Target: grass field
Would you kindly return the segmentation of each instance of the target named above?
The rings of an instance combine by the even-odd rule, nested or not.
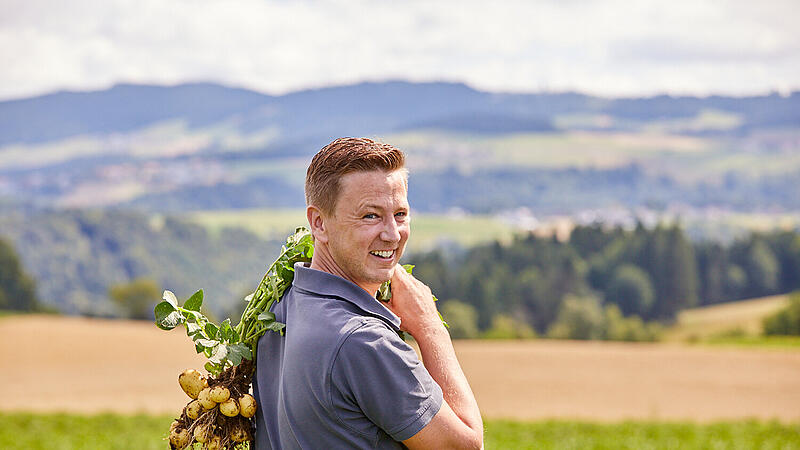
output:
[[[510,239],[514,231],[512,227],[490,216],[479,215],[455,216],[413,213],[412,218],[412,236],[409,242],[409,250],[414,251],[424,250],[441,243],[454,242],[464,246],[471,246],[481,242]],[[204,226],[212,232],[225,227],[242,227],[263,237],[282,239],[298,226],[306,225],[305,209],[244,209],[239,210],[204,211],[189,214],[188,218]]]
[[[800,449],[800,425],[752,421],[720,422],[711,424],[677,423],[625,422],[614,424],[601,424],[586,422],[559,421],[521,422],[489,420],[485,422],[485,448],[492,449],[737,449]],[[80,449],[84,450],[167,449],[167,445],[163,438],[173,417],[165,416],[100,414],[94,415],[0,413],[0,448],[8,450],[43,450]]]

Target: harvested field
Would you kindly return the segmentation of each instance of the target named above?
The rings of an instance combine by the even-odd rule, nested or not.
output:
[[[748,418],[800,421],[800,352],[686,347],[677,345],[565,342],[543,340],[524,342],[464,341],[456,343],[457,352],[486,417],[526,419],[561,418],[609,421],[624,419],[680,419],[701,421]],[[95,412],[99,411],[173,413],[183,406],[187,400],[177,384],[177,375],[187,367],[201,368],[202,361],[181,329],[163,333],[150,323],[41,316],[13,316],[0,319],[0,360],[4,361],[0,377],[0,410]]]
[[[648,420],[691,420],[704,421],[747,418],[776,419],[795,422],[800,420],[800,352],[689,347],[677,345],[562,341],[521,342],[457,342],[458,355],[485,416],[495,418],[533,419],[552,418],[603,420],[643,419]]]

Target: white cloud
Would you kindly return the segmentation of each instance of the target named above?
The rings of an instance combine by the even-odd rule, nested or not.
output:
[[[307,87],[391,78],[464,81],[479,88],[498,91],[577,90],[606,95],[635,95],[662,92],[704,94],[718,92],[736,94],[800,88],[799,34],[791,20],[797,13],[794,1],[769,1],[766,5],[738,0],[695,2],[588,0],[528,2],[512,1],[490,6],[478,1],[443,2],[335,1],[191,0],[16,1],[0,0],[0,64],[0,98],[13,98],[59,89],[97,89],[122,81],[160,83],[209,80],[276,93]]]

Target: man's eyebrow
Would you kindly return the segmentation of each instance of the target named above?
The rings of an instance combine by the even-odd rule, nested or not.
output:
[[[385,205],[376,204],[374,203],[368,203],[361,205],[359,209],[363,210],[364,209],[382,210],[387,209]],[[410,208],[407,206],[401,206],[397,208],[394,209],[404,210],[408,210]]]
[[[386,208],[382,205],[377,204],[373,203],[367,203],[362,205],[361,205],[360,209],[376,209],[380,210]]]

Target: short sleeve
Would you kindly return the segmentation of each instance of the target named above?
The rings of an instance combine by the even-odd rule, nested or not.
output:
[[[350,334],[343,342],[332,366],[331,377],[332,386],[337,389],[344,399],[352,403],[373,423],[396,441],[402,441],[413,436],[428,424],[440,409],[443,400],[442,391],[423,365],[412,348],[401,339],[396,333],[379,321],[367,320]]]

